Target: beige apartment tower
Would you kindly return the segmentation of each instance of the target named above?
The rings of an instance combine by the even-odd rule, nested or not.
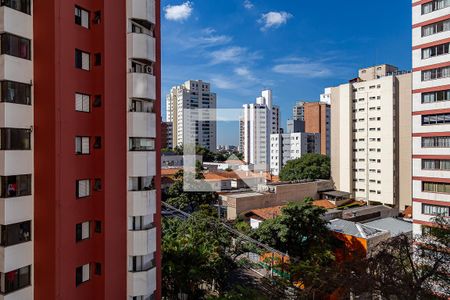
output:
[[[401,209],[411,205],[411,123],[410,119],[411,111],[411,73],[399,72],[396,67],[388,65],[380,65],[359,70],[358,77],[347,83],[331,89],[331,171],[336,189],[349,192],[357,199],[372,203],[379,203]]]

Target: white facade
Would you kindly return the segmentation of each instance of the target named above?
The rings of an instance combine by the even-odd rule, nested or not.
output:
[[[127,57],[129,71],[127,89],[129,107],[127,132],[128,144],[127,170],[128,182],[127,207],[128,230],[127,237],[127,272],[127,293],[129,298],[138,297],[147,298],[154,294],[156,287],[156,267],[154,258],[156,254],[156,230],[154,222],[156,211],[156,193],[154,183],[154,178],[157,173],[156,167],[157,163],[155,144],[157,123],[157,117],[153,108],[156,100],[156,78],[153,72],[154,65],[156,61],[156,42],[153,32],[155,25],[155,0],[137,1],[127,0]]]
[[[242,151],[244,154],[244,161],[254,166],[255,170],[268,170],[270,166],[270,135],[280,132],[280,112],[278,107],[272,104],[272,90],[266,90],[262,92],[262,96],[257,98],[255,104],[245,104],[243,107],[243,118],[241,124],[241,137]]]
[[[305,116],[304,107],[305,101],[297,101],[293,108],[293,120],[296,120],[305,121]]]
[[[34,226],[33,217],[33,149],[33,108],[32,104],[33,60],[32,54],[33,24],[30,7],[30,14],[4,6],[0,6],[0,26],[2,34],[7,35],[19,38],[26,43],[28,47],[19,50],[7,46],[2,47],[2,55],[0,55],[0,82],[1,86],[0,111],[0,128],[1,134],[0,157],[0,227],[0,299],[33,299],[33,291],[32,287]],[[5,281],[12,276],[13,284],[17,283],[17,278],[13,274],[22,274],[25,284],[23,289],[8,288]]]
[[[324,91],[324,93],[320,95],[320,102],[330,105],[331,105],[331,88],[325,88]]]
[[[413,229],[414,234],[421,234],[424,227],[431,225],[434,217],[440,214],[450,217],[450,56],[449,52],[450,26],[450,1],[434,1],[428,2],[413,0],[412,5],[413,27],[412,31],[413,41],[413,84],[412,111],[413,141],[412,145],[413,161],[412,179],[413,217],[414,222]]]
[[[195,136],[196,144],[208,149],[211,151],[216,151],[216,121],[196,120],[194,112],[189,116],[195,120],[191,120],[184,109],[216,109],[216,94],[210,91],[210,84],[199,80],[197,81],[191,80],[186,82],[182,85],[173,87],[166,98],[166,118],[167,122],[172,122],[173,126],[173,146],[182,146],[185,142],[186,134],[191,133]],[[203,110],[202,114],[207,114]],[[202,119],[200,115],[198,119]]]
[[[270,171],[272,175],[278,176],[281,170],[286,164],[290,160],[296,159],[307,153],[320,153],[320,133],[313,133],[295,132],[297,133],[281,134],[272,134],[270,137]]]
[[[351,193],[356,199],[393,206],[399,206],[399,171],[400,167],[398,139],[402,134],[410,136],[410,132],[401,132],[398,123],[398,117],[401,113],[399,103],[405,103],[409,106],[410,90],[407,85],[403,88],[403,81],[410,82],[410,74],[398,76],[388,75],[398,69],[387,65],[382,65],[360,70],[358,81],[344,84],[332,89],[331,98],[331,152],[332,176],[337,189]]]

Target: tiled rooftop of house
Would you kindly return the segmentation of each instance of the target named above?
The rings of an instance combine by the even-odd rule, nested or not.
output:
[[[284,206],[275,206],[273,207],[272,207],[257,209],[252,210],[245,214],[246,217],[250,217],[255,216],[262,220],[265,220],[272,219],[280,215],[281,215],[281,211]]]

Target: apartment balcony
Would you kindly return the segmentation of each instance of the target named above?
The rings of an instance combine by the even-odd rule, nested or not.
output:
[[[128,88],[129,86],[128,97],[131,98],[135,98],[152,99],[152,100],[156,99],[156,79],[153,75],[146,73],[128,73]]]
[[[33,288],[32,286],[28,286],[28,287],[23,288],[11,293],[4,295],[0,294],[0,300],[16,300],[33,299]]]
[[[31,83],[33,74],[33,65],[32,61],[8,55],[0,55],[0,80],[8,80],[25,83]]]
[[[127,241],[128,245],[128,252],[127,250],[128,255],[133,256],[148,255],[146,254],[152,253],[156,251],[156,228],[151,228],[153,229],[146,230],[132,231],[128,231],[128,236]]]
[[[6,6],[0,6],[0,32],[8,32],[12,34],[20,36],[25,38],[32,39],[33,33],[32,16],[10,8]]]
[[[128,272],[128,290],[129,296],[133,296],[148,295],[153,293],[156,289],[156,267],[149,270],[142,272]]]
[[[128,151],[128,163],[127,161],[128,168],[128,176],[133,177],[141,177],[156,176],[156,151]]]
[[[135,59],[142,59],[151,61],[156,62],[156,57],[155,53],[156,51],[156,42],[155,38],[149,35],[142,33],[129,33],[127,36],[127,41],[128,57]]]
[[[128,0],[127,3],[127,10],[129,13],[129,18],[145,20],[150,22],[154,24],[156,23],[155,18],[155,0]]]
[[[30,128],[32,124],[33,116],[32,105],[25,105],[13,103],[3,102],[0,105],[0,127],[5,128]]]
[[[128,135],[131,137],[152,138],[156,138],[156,114],[152,113],[138,112],[128,112]]]
[[[0,224],[12,224],[20,222],[24,220],[31,220],[33,217],[33,213],[32,209],[33,205],[33,196],[21,196],[23,197],[0,198]]]
[[[24,266],[31,265],[33,261],[33,248],[32,243],[31,241],[19,244],[13,246],[5,247],[0,247],[0,273],[6,273],[10,271],[15,270]]]
[[[33,156],[32,151],[28,150],[12,150],[4,151],[3,149],[0,153],[0,174],[3,176],[7,176],[19,174],[31,174],[32,172],[33,160]]]
[[[137,216],[152,215],[156,213],[156,192],[154,189],[149,191],[129,191],[127,199],[127,212],[128,216]]]

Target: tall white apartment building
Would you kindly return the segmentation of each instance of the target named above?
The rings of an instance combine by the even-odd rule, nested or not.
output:
[[[324,93],[320,95],[320,102],[323,103],[330,105],[331,103],[331,88],[325,88],[324,91]]]
[[[272,90],[263,90],[261,97],[256,98],[256,103],[243,105],[243,116],[240,128],[241,134],[241,142],[240,142],[245,161],[250,164],[254,165],[255,170],[268,170],[270,166],[270,135],[273,134],[279,133],[280,129],[280,114],[279,107],[272,104]]]
[[[400,74],[396,67],[388,65],[381,65],[359,70],[359,76],[350,82],[331,89],[331,173],[337,189],[351,193],[356,199],[366,201],[370,203],[379,203],[403,209],[411,203],[411,186],[409,178],[411,170],[410,156],[411,128],[409,119],[411,98],[411,74]]]
[[[304,101],[297,101],[293,108],[293,113],[292,113],[294,122],[296,120],[305,121],[305,110],[304,106],[306,102]]]
[[[320,153],[320,141],[321,143],[320,133],[291,132],[293,133],[279,134],[272,134],[270,137],[270,171],[272,175],[278,176],[281,170],[286,164],[290,160],[296,159],[307,153]]]
[[[201,120],[201,116],[197,119],[195,116],[196,112],[188,112],[185,110],[206,109],[216,109],[216,94],[210,91],[210,84],[199,80],[190,80],[181,85],[173,87],[166,98],[166,121],[172,123],[173,141],[173,146],[182,146],[185,142],[187,134],[192,134],[196,144],[208,149],[211,151],[216,151],[216,121]],[[202,112],[197,112],[203,114],[208,114],[206,111]]]
[[[414,224],[413,229],[414,234],[421,234],[428,226],[432,225],[432,220],[436,215],[450,216],[450,54],[450,0],[421,1],[413,0],[412,5],[413,27],[412,31],[413,43],[412,55],[413,59],[412,134],[412,160],[413,168],[412,173],[413,191],[412,195]]]

